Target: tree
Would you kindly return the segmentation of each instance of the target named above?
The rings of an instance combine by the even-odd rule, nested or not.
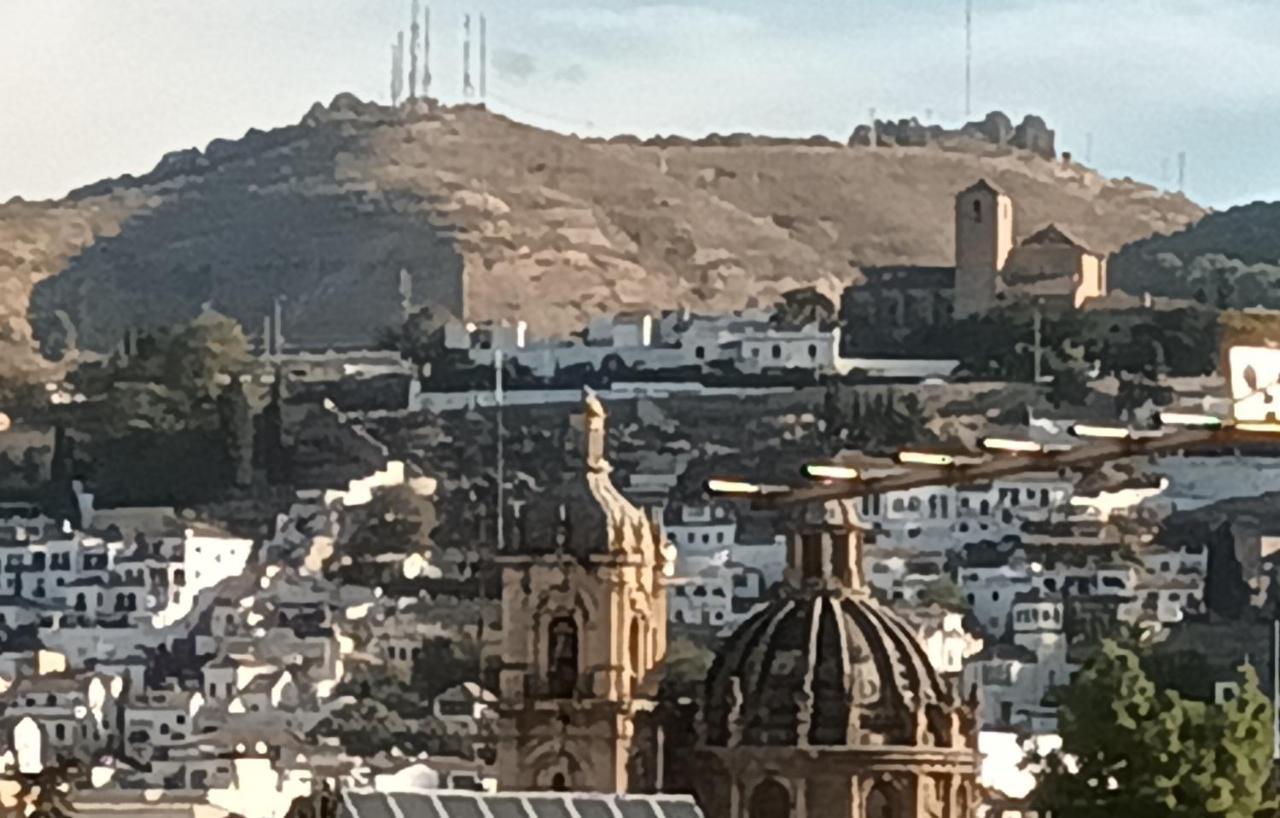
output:
[[[446,328],[452,317],[445,309],[427,305],[414,310],[401,325],[385,331],[378,343],[384,348],[397,350],[406,358],[419,365],[440,362],[447,357]]]
[[[193,401],[214,398],[230,378],[247,371],[251,361],[247,340],[239,324],[226,316],[211,310],[206,310],[194,320],[160,328],[139,338],[136,355],[116,361],[113,374],[117,377],[157,383],[180,392]]]
[[[1061,692],[1060,727],[1063,747],[1043,760],[1045,767],[1033,799],[1036,810],[1080,818],[1104,818],[1121,815],[1137,818],[1187,818],[1209,816],[1252,818],[1271,804],[1268,787],[1272,751],[1270,706],[1251,667],[1242,668],[1242,690],[1237,700],[1220,706],[1185,700],[1175,692],[1159,689],[1144,670],[1137,654],[1108,641],[1085,664],[1069,686]]]
[[[804,287],[790,290],[782,294],[781,300],[775,307],[773,322],[781,326],[800,327],[816,323],[821,326],[827,326],[836,320],[836,308],[833,302],[814,287]]]
[[[418,655],[413,661],[411,678],[414,689],[419,691],[426,700],[431,701],[447,690],[465,682],[481,682],[481,660],[478,640],[457,640],[435,637],[423,642]]]
[[[971,609],[963,591],[949,576],[944,576],[930,582],[920,591],[919,598],[921,604],[926,605],[936,604],[947,610],[958,613],[968,613]]]

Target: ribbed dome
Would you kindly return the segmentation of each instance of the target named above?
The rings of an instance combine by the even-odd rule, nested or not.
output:
[[[855,746],[859,745],[944,746],[950,744],[953,694],[937,675],[908,625],[865,594],[842,588],[789,588],[742,624],[723,646],[708,676],[704,711],[706,743],[710,746]]]

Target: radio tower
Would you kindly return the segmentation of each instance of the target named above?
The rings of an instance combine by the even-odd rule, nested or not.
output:
[[[396,41],[391,45],[392,57],[391,95],[393,106],[398,105],[403,88],[403,58],[404,34],[402,30],[398,35]]]
[[[485,15],[481,13],[479,21],[480,22],[479,63],[479,95],[482,100],[486,99],[487,87],[487,20]]]
[[[410,40],[410,58],[408,99],[413,100],[417,95],[418,49],[419,27],[418,17],[419,13],[419,0],[412,0],[411,13]]]
[[[423,58],[422,73],[422,95],[425,99],[430,96],[430,87],[432,79],[430,68],[431,27],[430,22],[431,11],[429,5],[426,5],[424,13]]]
[[[471,75],[471,15],[467,13],[464,17],[464,35],[463,58],[464,63],[463,84],[463,90],[464,98],[470,99],[474,91]]]
[[[965,17],[966,33],[965,56],[965,115],[968,119],[972,114],[972,62],[973,0],[966,0]]]

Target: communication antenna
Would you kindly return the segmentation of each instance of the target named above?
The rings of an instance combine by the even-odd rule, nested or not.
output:
[[[479,95],[482,100],[486,98],[487,88],[487,20],[485,15],[481,13],[479,21],[480,25],[479,60]]]
[[[1185,188],[1186,174],[1187,155],[1185,151],[1178,154],[1178,192],[1183,193]]]
[[[403,33],[401,32],[397,38],[391,45],[391,77],[390,92],[392,105],[395,106],[399,104],[400,95],[402,91],[402,73],[401,68]]]
[[[410,59],[409,78],[408,99],[412,100],[417,96],[418,50],[419,28],[418,18],[419,14],[419,0],[412,0],[411,13],[410,40]]]
[[[965,56],[965,114],[968,119],[972,114],[972,64],[973,0],[966,0],[965,17],[966,33]]]
[[[472,95],[474,91],[471,75],[471,15],[467,13],[464,17],[464,35],[463,58],[464,63],[463,84],[463,91],[464,97],[469,99]]]
[[[424,13],[424,25],[422,79],[422,97],[429,97],[432,78],[430,67],[431,25],[430,21],[431,15],[430,5],[426,5]]]

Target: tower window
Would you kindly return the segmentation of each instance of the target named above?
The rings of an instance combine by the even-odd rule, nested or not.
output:
[[[823,576],[823,555],[822,551],[823,539],[821,534],[804,534],[801,538],[801,549],[802,573],[805,578],[819,578]]]
[[[749,801],[748,812],[749,818],[788,818],[791,814],[790,795],[782,784],[773,779],[766,779],[757,785],[753,791]]]
[[[982,206],[980,201],[976,200],[972,204],[973,214],[973,221],[976,223],[982,223]]]
[[[572,698],[577,687],[578,677],[578,628],[573,618],[565,616],[552,620],[549,627],[548,654],[548,689],[551,696],[557,698]]]

